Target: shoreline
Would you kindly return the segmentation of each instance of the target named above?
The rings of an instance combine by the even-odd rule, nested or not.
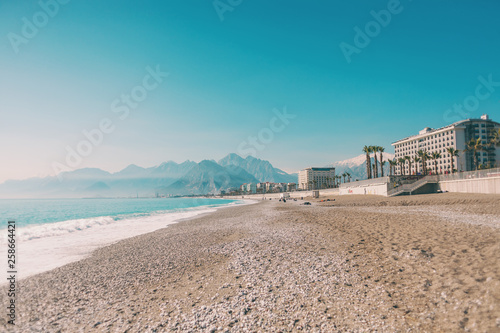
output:
[[[94,227],[63,234],[21,241],[21,245],[18,249],[20,260],[18,272],[19,282],[34,275],[46,272],[71,263],[79,261],[91,256],[93,252],[103,247],[109,246],[126,239],[153,232],[158,230],[183,221],[211,214],[222,208],[249,204],[241,199],[222,206],[215,207],[209,206],[200,206],[180,211],[176,211],[155,215],[149,215],[147,225],[141,224],[141,217],[135,219],[115,221],[115,223],[94,226]],[[6,285],[7,281],[1,281],[0,287]],[[52,223],[51,225],[65,222],[65,221]],[[34,227],[43,227],[43,225],[35,225]]]
[[[175,331],[217,332],[262,331],[319,331],[447,331],[494,331],[500,327],[500,264],[497,254],[500,250],[500,215],[495,205],[499,197],[472,195],[442,194],[397,198],[336,197],[334,202],[311,201],[313,206],[303,206],[299,202],[281,203],[276,200],[218,210],[214,213],[183,221],[153,232],[126,239],[94,251],[90,257],[20,281],[18,328],[33,331]],[[462,219],[439,214],[444,206],[458,213],[468,211],[469,215]],[[468,223],[471,217],[488,218],[493,225]],[[411,209],[411,205],[429,209],[427,215]],[[0,318],[0,327],[6,327],[5,318]],[[4,303],[6,295],[3,291],[0,297]]]

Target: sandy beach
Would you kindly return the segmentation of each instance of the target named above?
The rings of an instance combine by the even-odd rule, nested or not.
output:
[[[334,196],[328,202],[313,201],[311,206],[300,205],[303,201],[262,201],[257,204],[223,209],[211,214],[182,222],[96,250],[89,258],[19,281],[17,332],[294,332],[370,331],[389,332],[500,332],[500,196],[444,193],[438,194],[389,198],[370,196]],[[6,330],[6,315],[0,316],[0,330]],[[0,293],[1,304],[7,301],[5,286]]]

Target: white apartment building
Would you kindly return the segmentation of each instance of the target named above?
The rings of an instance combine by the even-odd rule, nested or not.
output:
[[[260,193],[269,193],[274,192],[274,191],[278,184],[269,182],[264,182],[266,183],[260,183],[256,184],[256,191]]]
[[[299,181],[298,185],[300,189],[305,190],[319,189],[324,188],[328,188],[333,187],[335,180],[335,168],[327,168],[309,167],[299,172]]]
[[[268,193],[273,192],[275,189],[277,184],[276,183],[266,182],[265,185],[265,191]]]
[[[296,183],[275,183],[267,182],[265,183],[260,183],[256,184],[255,189],[256,192],[259,193],[282,192],[292,191],[296,190]]]
[[[487,115],[482,115],[480,119],[466,119],[438,129],[426,128],[420,131],[418,135],[411,136],[392,143],[395,149],[395,160],[408,155],[412,160],[410,171],[408,162],[404,164],[404,175],[412,175],[423,172],[421,162],[417,164],[413,162],[413,157],[417,156],[418,150],[425,150],[430,156],[434,152],[439,152],[441,156],[437,161],[437,173],[452,172],[451,167],[451,157],[447,150],[448,148],[452,147],[460,151],[459,156],[454,158],[454,168],[459,171],[469,171],[474,170],[474,158],[472,152],[465,152],[466,143],[473,139],[481,138],[483,146],[491,139],[495,131],[500,130],[500,123],[492,121]],[[492,167],[498,166],[498,161],[496,157],[500,152],[500,147],[491,147],[477,153],[478,163]],[[427,170],[434,173],[434,160],[427,160]],[[403,174],[399,163],[395,168],[395,174],[399,175]]]
[[[248,183],[250,184],[246,184],[246,192],[249,193],[255,194],[257,191],[257,184],[253,183]]]

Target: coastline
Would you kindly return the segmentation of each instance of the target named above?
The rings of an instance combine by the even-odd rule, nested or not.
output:
[[[110,224],[95,225],[91,228],[86,228],[73,232],[46,237],[23,240],[23,235],[29,228],[46,228],[45,225],[34,225],[18,231],[21,236],[18,252],[21,259],[18,267],[20,281],[34,275],[46,272],[76,261],[82,260],[90,256],[92,252],[100,248],[114,244],[125,239],[152,232],[182,221],[210,214],[221,208],[248,204],[243,200],[236,200],[226,205],[215,207],[211,206],[202,206],[147,216],[148,222],[144,223],[142,217],[126,220],[114,221]],[[66,223],[72,221],[64,221],[46,225],[52,228],[61,223]],[[7,281],[1,281],[0,286],[6,285]]]
[[[339,330],[358,331],[369,330],[392,331],[455,331],[459,330],[490,331],[500,328],[500,263],[497,255],[500,249],[500,214],[493,208],[498,196],[443,194],[395,198],[360,197],[336,198],[335,202],[312,201],[314,206],[300,206],[301,201],[282,203],[275,200],[228,208],[180,222],[154,232],[126,239],[96,250],[87,258],[20,281],[18,328],[33,331],[126,331],[243,331],[295,331],[299,330],[325,332]],[[438,213],[444,206],[451,211],[468,213],[465,218],[448,219]],[[491,225],[468,223],[472,215],[481,220],[485,213]],[[427,214],[414,210],[415,206],[429,208]],[[0,327],[6,327],[5,318],[0,318]],[[0,297],[5,302],[5,291]]]

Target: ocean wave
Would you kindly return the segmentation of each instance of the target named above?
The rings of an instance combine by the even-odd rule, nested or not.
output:
[[[46,224],[29,226],[17,229],[17,238],[22,241],[27,241],[35,239],[55,236],[59,236],[102,226],[113,224],[122,225],[126,225],[130,223],[139,224],[144,224],[162,221],[169,223],[176,220],[198,215],[200,213],[212,211],[209,207],[199,207],[166,211],[155,212],[148,214],[133,214],[126,216],[117,216],[113,217],[109,216],[96,217],[92,218],[71,220]]]
[[[83,230],[102,225],[106,225],[119,222],[116,218],[108,216],[103,216],[101,217],[96,217],[92,218],[71,220],[59,222],[37,225],[33,225],[21,228],[18,229],[17,236],[20,241],[25,241],[34,239],[54,236],[58,236]]]
[[[130,223],[139,224],[156,223],[160,221],[164,221],[168,223],[178,220],[195,216],[199,214],[214,211],[219,208],[243,204],[245,203],[241,200],[224,204],[223,205],[217,204],[185,208],[180,208],[169,210],[164,210],[147,213],[140,213],[112,216],[104,216],[69,220],[43,224],[37,224],[16,228],[16,237],[18,241],[27,241],[37,239],[76,233],[81,231],[108,225],[115,224],[124,226]],[[7,232],[0,234],[0,240],[3,244],[7,239]]]

